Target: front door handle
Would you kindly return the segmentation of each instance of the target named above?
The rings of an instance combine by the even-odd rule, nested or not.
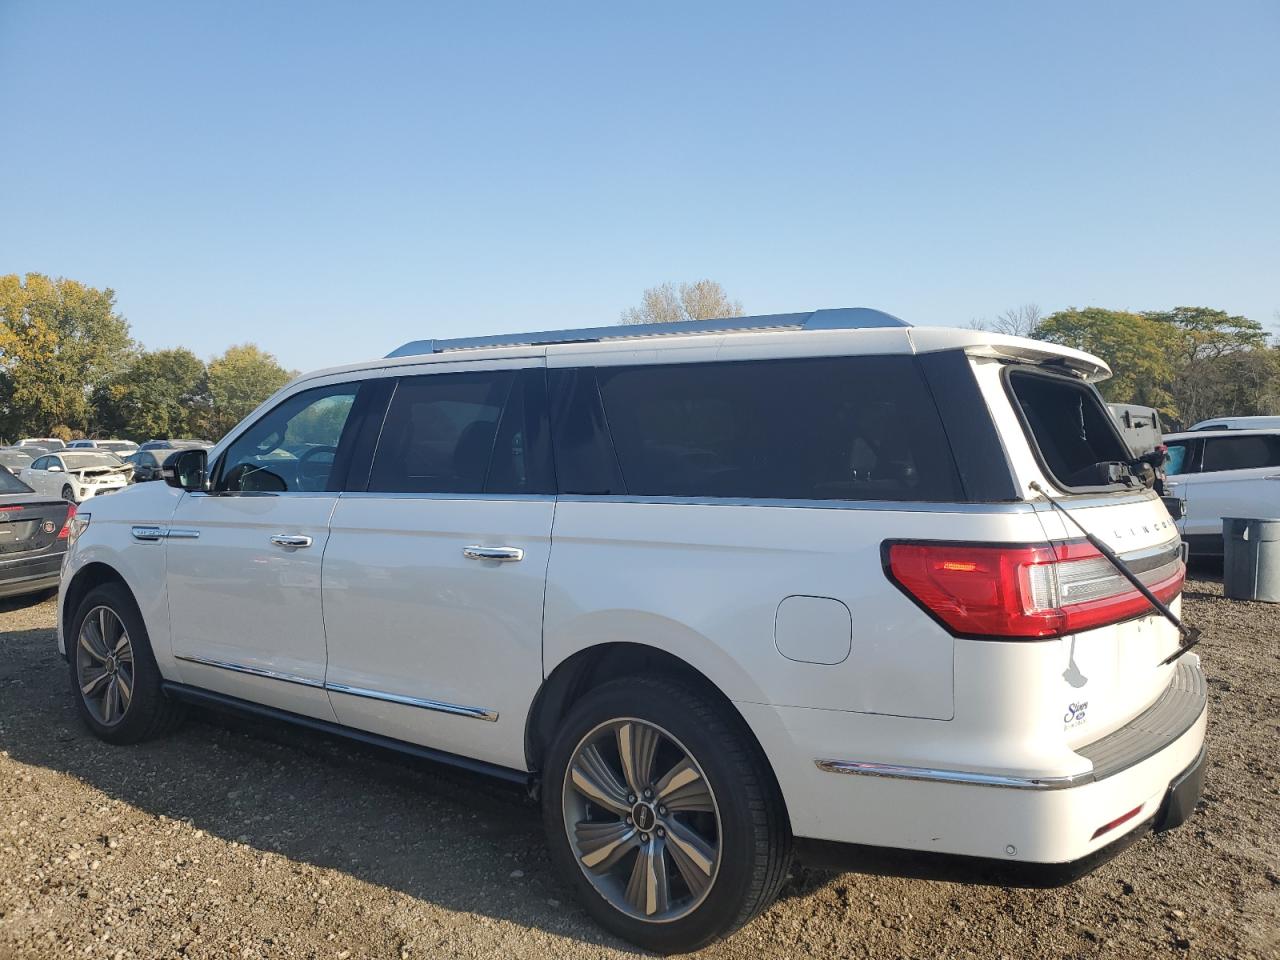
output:
[[[463,554],[467,559],[503,562],[513,562],[522,560],[524,555],[523,549],[514,547],[488,547],[476,545],[463,547]]]
[[[286,548],[301,548],[310,547],[313,542],[313,538],[305,535],[285,535],[281,534],[270,537],[270,542],[278,546]]]

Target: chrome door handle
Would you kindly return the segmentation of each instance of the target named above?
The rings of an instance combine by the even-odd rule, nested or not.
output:
[[[303,548],[311,546],[313,542],[313,538],[305,535],[275,535],[270,537],[270,542],[278,546],[286,548]]]
[[[523,549],[512,547],[488,547],[476,545],[463,547],[463,554],[467,559],[506,562],[513,562],[522,560],[524,555]]]
[[[1280,480],[1280,474],[1275,475],[1270,475],[1263,478],[1270,481],[1275,481]]]

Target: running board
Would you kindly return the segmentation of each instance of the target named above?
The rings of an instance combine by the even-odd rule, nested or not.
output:
[[[537,779],[534,774],[384,736],[335,723],[294,713],[177,682],[163,681],[161,687],[166,695],[183,702],[239,714],[265,718],[385,749],[416,758],[447,765],[511,782],[530,788]]]

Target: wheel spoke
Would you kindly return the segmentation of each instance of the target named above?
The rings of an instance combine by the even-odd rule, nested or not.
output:
[[[131,702],[132,693],[131,686],[131,678],[126,676],[124,670],[119,670],[115,676],[117,699],[120,704],[122,713],[126,710]]]
[[[98,611],[98,629],[105,648],[109,650],[111,646],[110,635],[108,631],[109,626],[108,611],[106,607],[100,607]]]
[[[711,812],[715,809],[712,797],[706,784],[696,766],[686,757],[681,759],[656,785],[656,794],[659,801],[672,811],[685,812]]]
[[[127,634],[122,628],[120,635],[114,647],[114,653],[119,660],[126,661],[132,661],[132,652],[131,643]]]
[[[102,701],[102,714],[104,723],[110,724],[115,722],[119,709],[119,700],[118,689],[114,676],[108,683]]]
[[[652,768],[659,741],[659,734],[654,728],[646,724],[628,722],[620,726],[617,731],[617,745],[624,775],[632,793],[637,797],[641,796],[645,788],[649,785]]]
[[[91,632],[86,623],[86,629],[83,629],[80,636],[80,646],[89,656],[99,663],[105,663],[106,655],[99,652],[91,636]]]
[[[581,750],[571,770],[571,780],[577,790],[592,801],[621,816],[631,813],[626,790],[595,744],[591,744]]]
[[[581,821],[574,827],[581,863],[599,874],[608,870],[639,844],[638,831],[623,820],[602,823]]]
[[[640,848],[625,893],[626,898],[635,909],[648,916],[664,913],[669,906],[669,888],[663,842],[655,836]]]
[[[716,853],[714,849],[686,825],[672,819],[667,821],[667,851],[693,896],[700,896],[710,883],[714,869]]]
[[[81,692],[85,697],[96,696],[102,693],[101,689],[109,679],[110,675],[106,670],[96,671],[86,669],[81,672]]]

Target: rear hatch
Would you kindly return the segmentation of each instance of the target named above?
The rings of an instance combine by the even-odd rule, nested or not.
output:
[[[1179,633],[1084,539],[1080,526],[1116,552],[1157,596],[1178,613],[1184,572],[1178,530],[1157,494],[1143,485],[1130,451],[1097,391],[1076,372],[1051,365],[1004,362],[997,371],[975,357],[975,365],[998,420],[1020,486],[1035,507],[1044,533],[1059,558],[1046,589],[1067,616],[1062,643],[1061,678],[1056,681],[1064,708],[1063,727],[1067,743],[1075,749],[1125,725],[1154,702],[1171,681],[1176,666],[1161,664],[1180,645]],[[1049,503],[1048,495],[1068,510],[1080,528]]]

